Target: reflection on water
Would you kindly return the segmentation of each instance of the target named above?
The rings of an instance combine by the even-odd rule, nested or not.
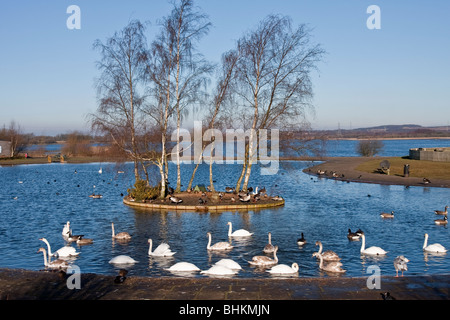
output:
[[[44,268],[42,254],[35,253],[41,247],[47,248],[39,238],[45,237],[55,249],[66,245],[60,233],[65,223],[70,221],[73,234],[82,234],[95,240],[92,245],[81,246],[71,243],[81,254],[72,261],[85,273],[117,274],[121,266],[108,264],[111,258],[120,255],[128,255],[139,262],[129,267],[129,274],[156,277],[185,276],[208,277],[197,272],[179,275],[165,270],[175,263],[183,261],[192,263],[205,271],[222,258],[231,258],[243,267],[233,278],[274,277],[265,270],[248,264],[254,255],[265,255],[262,251],[268,240],[268,232],[272,232],[272,244],[280,246],[277,254],[280,264],[292,265],[296,261],[299,265],[298,277],[312,277],[323,276],[344,277],[367,276],[367,267],[374,265],[379,266],[383,275],[395,275],[393,261],[397,255],[405,255],[410,261],[405,275],[447,273],[450,266],[449,254],[433,255],[422,251],[425,232],[429,234],[429,243],[440,243],[450,249],[449,232],[447,227],[434,225],[434,209],[442,210],[450,201],[450,189],[394,186],[349,183],[312,177],[301,172],[309,163],[304,162],[281,162],[279,174],[272,176],[260,176],[256,165],[252,173],[251,185],[266,188],[271,195],[282,195],[287,200],[284,207],[245,212],[232,211],[213,213],[154,211],[127,207],[122,202],[122,196],[133,183],[132,164],[55,164],[0,167],[0,204],[2,219],[0,226],[0,267],[21,268],[39,270]],[[341,276],[319,271],[319,261],[311,255],[319,249],[315,244],[318,239],[322,242],[324,251],[333,250],[340,256],[346,273]],[[234,249],[225,253],[207,251],[207,231],[212,233],[213,242],[228,241],[228,222],[232,222],[233,230],[244,229],[254,233],[250,238],[231,238]],[[389,252],[386,257],[369,257],[360,255],[361,241],[349,241],[346,236],[349,228],[353,231],[360,228],[365,232],[367,246],[378,246]],[[224,190],[226,186],[233,185],[241,169],[240,165],[217,165],[214,170],[217,190]],[[164,258],[148,256],[148,241],[151,237],[155,246],[167,242],[176,255]],[[111,221],[118,232],[125,231],[131,234],[132,240],[124,242],[111,239]],[[208,184],[208,165],[200,167],[194,184]],[[187,186],[193,166],[184,165],[185,175],[182,183]],[[380,213],[395,211],[395,219],[383,220]],[[296,243],[302,232],[308,242],[300,247]],[[104,195],[101,199],[89,198],[93,192]],[[171,176],[169,180],[174,183],[177,177]],[[104,169],[102,174],[98,173],[100,166]]]

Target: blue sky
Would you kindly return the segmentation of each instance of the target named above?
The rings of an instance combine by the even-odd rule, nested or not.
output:
[[[198,48],[211,62],[219,62],[221,54],[233,47],[236,40],[246,31],[252,28],[268,14],[290,15],[295,24],[306,23],[312,28],[315,42],[320,43],[328,53],[323,62],[319,64],[320,73],[313,73],[315,115],[309,115],[313,127],[317,129],[353,128],[386,124],[449,125],[450,118],[450,1],[442,0],[421,1],[403,0],[392,1],[380,0],[271,0],[197,0],[196,4],[208,15],[213,26]],[[54,134],[87,129],[85,116],[96,110],[97,103],[94,79],[99,74],[94,63],[100,58],[91,46],[96,39],[104,40],[133,19],[152,22],[146,34],[150,41],[158,29],[157,20],[170,12],[171,5],[164,0],[120,1],[65,0],[29,1],[20,0],[1,3],[0,14],[0,126],[14,120],[27,132],[38,134]],[[66,28],[67,7],[73,4],[81,8],[81,30],[70,30]],[[381,30],[370,30],[365,26],[370,14],[366,13],[367,7],[374,4],[381,8]]]

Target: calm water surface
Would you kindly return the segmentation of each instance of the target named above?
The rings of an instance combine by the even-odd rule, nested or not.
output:
[[[264,187],[273,195],[282,194],[287,201],[284,207],[259,211],[211,213],[179,212],[159,212],[133,209],[122,204],[122,196],[133,183],[132,165],[103,163],[85,164],[55,164],[0,167],[0,207],[2,218],[0,226],[0,267],[40,270],[44,268],[42,254],[36,251],[45,244],[38,239],[45,236],[55,250],[65,245],[61,232],[66,221],[70,221],[74,234],[81,234],[94,239],[94,244],[82,247],[72,244],[81,254],[73,261],[84,273],[117,274],[117,268],[107,262],[113,257],[122,254],[129,255],[140,262],[129,268],[131,275],[158,277],[174,276],[164,269],[179,261],[192,262],[204,271],[221,258],[232,258],[244,268],[235,276],[241,278],[272,277],[267,273],[250,266],[247,262],[253,255],[263,255],[262,250],[267,241],[267,233],[272,231],[272,242],[279,246],[279,263],[290,264],[296,262],[300,265],[299,277],[333,276],[319,271],[317,261],[311,255],[316,251],[315,240],[321,240],[325,250],[333,250],[338,253],[347,272],[344,276],[367,276],[366,269],[371,265],[379,266],[383,275],[394,275],[393,259],[402,254],[410,259],[408,275],[448,273],[450,269],[450,255],[437,256],[423,253],[422,248],[425,231],[430,235],[429,243],[440,243],[450,250],[449,228],[434,224],[434,210],[441,210],[450,203],[450,189],[348,183],[312,177],[301,172],[310,162],[281,162],[279,174],[272,176],[260,176],[256,165],[253,171],[250,185]],[[207,253],[207,231],[212,232],[214,242],[227,240],[227,221],[232,221],[234,229],[244,228],[255,233],[249,240],[233,240],[234,249],[227,254]],[[367,246],[379,246],[389,252],[386,257],[378,259],[363,257],[359,253],[361,242],[349,242],[346,237],[349,227],[353,231],[360,228],[366,233]],[[240,165],[217,165],[214,170],[217,190],[233,184],[241,169]],[[148,237],[156,243],[167,242],[176,253],[172,258],[148,258]],[[127,231],[132,235],[132,240],[126,244],[111,241],[111,222],[115,222],[116,232]],[[200,166],[194,183],[208,184],[208,166]],[[383,220],[378,214],[395,210],[395,220]],[[296,241],[302,231],[308,242],[304,247],[297,246]],[[193,166],[184,165],[185,179],[182,183],[186,186]],[[94,192],[102,194],[102,200],[87,197]],[[175,176],[170,176],[170,182],[175,183]],[[104,174],[97,173],[101,166]],[[196,273],[195,277],[205,277]]]

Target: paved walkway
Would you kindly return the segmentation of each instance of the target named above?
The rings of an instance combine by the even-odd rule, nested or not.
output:
[[[300,300],[381,300],[381,292],[388,292],[398,300],[409,300],[413,299],[430,300],[449,300],[450,275],[390,277],[381,277],[381,289],[367,289],[367,278],[357,278],[339,277],[280,279],[247,279],[189,278],[157,278],[129,277],[122,283],[118,284],[114,282],[115,276],[88,274],[81,274],[81,288],[71,290],[67,288],[67,278],[56,272],[49,272],[9,269],[0,269],[0,299],[17,300],[140,300],[148,299],[153,300]]]

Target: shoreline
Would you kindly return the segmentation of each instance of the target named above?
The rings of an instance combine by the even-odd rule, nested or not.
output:
[[[58,272],[34,271],[22,269],[0,268],[0,300],[156,300],[160,301],[165,300],[175,301],[186,300],[340,300],[381,300],[380,292],[388,292],[398,300],[449,300],[448,289],[450,285],[450,275],[446,274],[403,276],[405,277],[384,276],[380,277],[381,289],[367,287],[367,277],[350,277],[328,276],[317,278],[246,279],[242,278],[195,278],[177,277],[157,278],[128,276],[123,283],[115,283],[115,276],[95,274],[80,274],[80,288],[70,290],[67,285],[71,281],[70,277],[75,275],[64,275]]]

